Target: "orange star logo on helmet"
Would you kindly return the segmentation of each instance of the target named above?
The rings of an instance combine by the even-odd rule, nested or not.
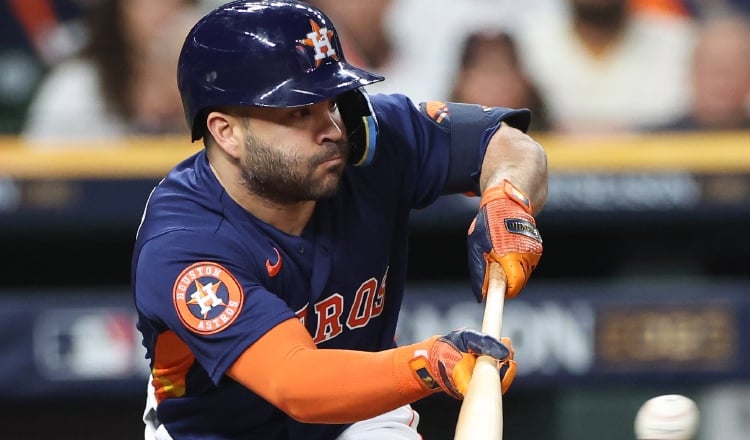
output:
[[[195,333],[207,335],[217,333],[223,330],[235,321],[241,311],[244,300],[244,292],[239,282],[229,271],[219,264],[211,262],[198,262],[187,267],[177,276],[173,289],[173,303],[179,317],[184,326]]]
[[[322,63],[324,59],[329,57],[338,60],[338,56],[331,42],[334,36],[334,32],[326,27],[321,27],[318,23],[313,20],[309,20],[313,31],[306,35],[307,38],[301,41],[305,46],[312,47],[315,51],[314,59],[316,68]]]

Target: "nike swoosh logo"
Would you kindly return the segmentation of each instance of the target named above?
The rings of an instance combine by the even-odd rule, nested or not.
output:
[[[274,246],[273,250],[275,251],[277,257],[275,263],[271,263],[270,259],[266,259],[266,267],[269,277],[275,277],[279,272],[282,266],[282,260],[279,252]]]

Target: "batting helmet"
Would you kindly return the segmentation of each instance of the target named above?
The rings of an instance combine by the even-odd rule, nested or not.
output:
[[[377,131],[377,123],[363,86],[380,81],[385,78],[348,64],[344,57],[338,35],[330,19],[320,10],[306,3],[292,0],[241,0],[228,3],[210,12],[197,22],[186,37],[178,62],[178,84],[187,121],[191,129],[193,142],[204,135],[206,111],[211,107],[226,106],[294,107],[313,104],[328,99],[336,98],[353,147],[351,159],[354,163],[362,165],[371,159]]]

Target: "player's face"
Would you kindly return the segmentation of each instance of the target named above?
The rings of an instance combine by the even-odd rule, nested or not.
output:
[[[248,130],[245,139],[245,151],[242,162],[242,173],[246,187],[253,193],[278,203],[292,203],[329,197],[334,195],[338,188],[341,176],[345,168],[350,148],[343,135],[343,126],[337,109],[331,100],[313,105],[289,109],[254,109],[248,121]]]

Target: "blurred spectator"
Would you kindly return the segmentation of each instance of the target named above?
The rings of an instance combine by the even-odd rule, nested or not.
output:
[[[694,11],[686,0],[631,0],[631,7],[637,12],[659,13],[672,16],[689,17],[694,15]]]
[[[750,129],[750,22],[739,14],[716,17],[711,17],[702,22],[698,39],[693,58],[691,83],[692,87],[690,111],[681,118],[658,128],[664,130],[725,130]]]
[[[387,14],[392,4],[392,0],[343,1],[337,0],[309,0],[308,2],[327,12],[335,22],[344,52],[348,60],[354,64],[367,69],[384,69],[391,60],[394,50],[392,41],[386,26]]]
[[[682,0],[696,18],[703,19],[715,14],[723,14],[729,11],[733,11],[749,15],[750,13],[750,0]]]
[[[449,101],[475,103],[490,106],[499,106],[515,108],[527,108],[533,111],[532,123],[529,129],[533,131],[547,130],[549,126],[543,101],[533,84],[520,65],[516,44],[512,36],[505,32],[487,31],[470,34],[462,46],[460,62],[454,81],[453,89]]]
[[[7,0],[0,3],[0,73],[0,134],[17,134],[21,130],[27,109],[36,88],[49,68],[78,50],[84,37],[80,20],[80,7],[75,0]]]
[[[525,68],[539,88],[548,108],[553,129],[564,132],[588,133],[629,131],[669,121],[684,111],[687,105],[688,89],[689,59],[693,43],[693,23],[690,19],[660,14],[637,12],[631,8],[628,0],[569,0],[570,14],[540,17],[537,26],[519,34],[520,52]]]
[[[386,92],[397,92],[407,94],[415,101],[432,100],[447,100],[451,91],[456,66],[460,56],[460,43],[466,35],[478,29],[492,26],[505,29],[533,22],[533,15],[541,12],[561,9],[559,0],[524,0],[524,7],[519,7],[516,0],[373,0],[366,1],[308,0],[328,13],[336,23],[347,58],[356,64],[387,77],[386,81],[367,86],[369,93]]]
[[[429,72],[423,70],[429,63],[430,52],[425,45],[423,50],[416,55],[409,49],[414,42],[424,41],[420,35],[420,22],[418,17],[411,17],[412,27],[403,30],[407,34],[400,37],[400,30],[394,27],[394,7],[399,7],[399,0],[342,1],[338,0],[309,0],[308,2],[318,7],[329,15],[336,24],[343,50],[348,60],[353,64],[386,77],[388,81],[367,86],[370,93],[395,91],[413,93],[423,97],[431,92],[418,92],[422,90],[433,90],[437,83],[425,81],[424,75]]]
[[[142,134],[188,133],[176,83],[176,67],[180,48],[190,27],[196,20],[195,0],[91,0],[86,2],[86,28],[89,33],[87,43],[80,55],[57,65],[44,80],[29,109],[27,122],[22,134],[26,140],[34,142],[41,141],[97,139]]]

